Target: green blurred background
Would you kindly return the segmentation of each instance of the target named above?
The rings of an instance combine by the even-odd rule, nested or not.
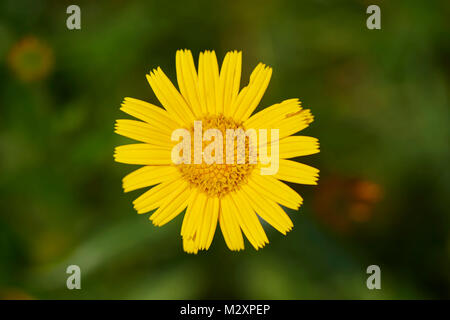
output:
[[[450,78],[449,7],[447,1],[183,1],[82,1],[2,0],[0,12],[0,298],[69,299],[185,299],[208,298],[285,299],[377,299],[450,298],[449,171],[449,88]],[[118,110],[123,97],[129,96],[158,104],[144,76],[151,68],[159,66],[175,81],[175,51],[180,48],[190,48],[197,60],[199,51],[213,48],[221,61],[228,50],[243,50],[243,86],[255,65],[261,61],[273,67],[273,78],[260,107],[297,97],[312,110],[316,120],[303,134],[320,138],[322,153],[300,159],[322,170],[319,186],[293,186],[306,199],[299,212],[289,212],[296,226],[286,237],[267,227],[270,244],[257,253],[247,242],[245,252],[233,253],[227,249],[219,231],[209,251],[190,256],[182,251],[180,236],[181,216],[163,228],[155,228],[148,220],[148,215],[137,215],[130,202],[142,192],[122,193],[121,178],[137,167],[113,162],[113,147],[132,141],[113,134],[114,119],[129,117]],[[81,291],[66,289],[66,267],[72,264],[82,267]],[[366,289],[366,267],[375,263],[381,267],[382,290]],[[371,4],[380,4],[382,30],[366,29],[366,7]],[[72,3],[81,6],[81,30],[66,29],[66,7]]]

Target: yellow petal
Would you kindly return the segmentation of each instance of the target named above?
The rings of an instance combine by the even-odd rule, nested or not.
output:
[[[203,115],[210,114],[217,114],[216,110],[216,106],[222,102],[219,87],[219,70],[216,55],[214,51],[205,51],[204,53],[200,53],[199,62],[199,86],[201,95],[206,103],[206,109],[202,104],[202,109]]]
[[[266,129],[271,128],[277,128],[277,123],[285,118],[289,115],[301,110],[301,102],[297,99],[289,99],[279,103],[275,104],[260,111],[252,116],[244,122],[245,129],[251,128],[255,129],[262,128]]]
[[[174,179],[179,178],[178,169],[173,166],[145,166],[132,172],[123,178],[123,187],[125,192],[127,192],[161,183],[161,182]]]
[[[183,222],[181,233],[184,239],[193,238],[199,226],[201,226],[203,222],[204,213],[206,209],[207,197],[205,193],[196,190],[193,198],[189,204]]]
[[[179,125],[192,125],[195,118],[190,108],[187,104],[183,97],[173,85],[171,81],[167,77],[159,67],[153,70],[148,76],[147,74],[147,79],[155,94],[164,107]]]
[[[262,97],[263,96],[271,78],[272,70],[270,67],[266,67],[264,64],[260,63],[255,69],[252,74],[248,86],[242,89],[234,103],[232,105],[231,109],[235,111],[233,118],[237,121],[246,121],[253,112],[258,105]]]
[[[181,93],[190,107],[193,113],[196,117],[200,117],[202,114],[202,109],[206,109],[206,103],[200,93],[199,86],[199,81],[192,54],[190,50],[178,50],[176,54],[176,67],[178,84],[180,89]]]
[[[251,174],[248,182],[251,187],[259,192],[269,199],[289,208],[297,210],[303,202],[302,197],[294,190],[284,183],[278,180],[274,176],[266,175],[260,175],[258,169]]]
[[[219,221],[223,236],[226,243],[229,249],[235,251],[244,250],[244,243],[242,233],[237,219],[238,218],[234,216],[239,213],[231,211],[229,210],[225,212],[222,207],[222,200],[221,205],[219,213]]]
[[[241,210],[237,209],[235,204],[230,195],[230,193],[222,198],[221,199],[221,208],[225,216],[233,216],[233,213],[236,213],[235,217],[236,217],[237,222],[240,227],[251,244],[257,249],[259,248],[258,242],[255,239],[247,225],[243,220],[241,214]]]
[[[227,117],[231,116],[236,112],[232,108],[232,104],[237,98],[239,91],[240,79],[241,75],[242,57],[242,52],[233,51],[227,53],[224,59],[220,73],[220,85],[219,89],[221,93],[223,103],[218,105],[217,112],[222,113]]]
[[[190,219],[191,219],[192,209],[196,200],[198,193],[199,192],[197,188],[191,188],[187,206],[186,212],[184,216],[182,225],[181,232],[180,231],[181,236],[186,236],[187,239],[189,237],[188,236],[185,232],[185,231],[188,226]],[[192,237],[193,233],[189,235]]]
[[[302,130],[307,127],[313,121],[313,117],[309,109],[304,109],[288,115],[283,119],[277,123],[278,124],[274,127],[279,129],[279,139],[289,136]]]
[[[172,148],[177,142],[171,141],[171,135],[156,129],[147,123],[140,121],[124,119],[116,120],[115,128],[115,132],[120,135],[139,141],[154,145],[168,148]]]
[[[153,187],[149,190],[133,201],[134,207],[139,214],[146,213],[159,207],[165,203],[167,198],[178,190],[185,188],[187,184],[182,180],[178,179],[174,180],[165,181],[160,184]]]
[[[229,194],[231,200],[230,202],[230,207],[239,212],[236,216],[237,216],[240,226],[246,236],[254,247],[256,249],[262,248],[265,244],[269,242],[265,233],[257,216],[254,211],[247,202],[238,191]]]
[[[167,223],[173,219],[185,209],[188,203],[188,200],[191,193],[189,189],[188,184],[184,183],[180,183],[178,187],[174,192],[167,196],[164,203],[150,216],[150,220],[157,226],[162,226]]]
[[[148,103],[144,101],[132,98],[126,97],[121,106],[120,110],[130,115],[146,122],[156,129],[160,130],[160,131],[170,135],[174,129],[178,128],[179,126],[171,117],[169,113],[165,110],[152,104]]]
[[[199,238],[200,242],[199,249],[202,250],[206,250],[210,247],[215,231],[217,225],[219,209],[219,199],[216,197],[208,197],[202,223],[197,229],[197,233],[196,234]]]
[[[183,248],[185,252],[190,253],[197,254],[198,252],[198,248],[195,243],[195,237],[193,238],[184,238],[183,236]]]
[[[279,158],[291,158],[308,155],[314,154],[319,152],[319,143],[317,138],[305,136],[289,136],[284,138],[279,141]]]
[[[281,207],[274,201],[267,198],[263,197],[257,192],[248,185],[242,186],[242,193],[247,201],[261,218],[271,225],[280,232],[285,235],[289,231],[292,229],[293,225],[291,220]]]
[[[182,233],[183,239],[194,239],[193,247],[197,250],[207,250],[210,246],[213,239],[218,220],[219,204],[219,199],[216,197],[207,197],[205,193],[199,192],[197,195],[197,201],[200,205],[192,208],[192,211],[189,212],[189,216],[185,216],[187,225],[183,230],[182,226]],[[204,208],[200,211],[198,210]]]
[[[313,185],[317,185],[318,176],[319,170],[317,169],[301,163],[289,160],[284,159],[280,159],[278,172],[274,176],[275,178],[286,181],[302,184]]]
[[[115,148],[114,158],[116,162],[131,164],[146,165],[167,165],[172,164],[171,155],[171,149],[142,143],[143,144],[131,144],[119,146]]]

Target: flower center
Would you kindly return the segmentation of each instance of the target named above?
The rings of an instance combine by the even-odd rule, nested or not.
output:
[[[227,144],[226,137],[226,130],[231,129],[235,130],[240,129],[245,130],[241,123],[238,123],[233,120],[222,115],[210,115],[201,119],[202,123],[202,138],[205,131],[209,129],[217,129],[222,133],[223,141],[223,163],[215,163],[207,164],[204,160],[199,164],[194,164],[194,154],[191,154],[191,164],[184,163],[177,165],[183,177],[193,186],[213,197],[221,197],[239,188],[241,185],[246,183],[249,176],[256,165],[249,163],[249,144],[248,137],[245,137],[245,162],[239,164],[237,158],[237,138],[234,139],[234,162],[224,161],[230,159],[225,156]],[[202,150],[205,150],[205,146],[213,142],[202,140]],[[194,132],[194,127],[189,128],[192,137]],[[194,142],[191,142],[191,150],[194,150]]]

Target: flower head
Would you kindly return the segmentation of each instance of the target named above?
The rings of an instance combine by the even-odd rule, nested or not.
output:
[[[236,51],[227,53],[220,69],[214,51],[200,52],[197,71],[191,52],[187,50],[178,50],[176,56],[178,91],[160,68],[152,70],[146,79],[164,108],[133,98],[125,98],[120,110],[140,120],[116,120],[116,133],[141,142],[117,147],[114,156],[117,162],[144,166],[124,177],[123,184],[125,192],[148,187],[152,187],[133,202],[138,213],[153,212],[149,219],[157,226],[163,226],[185,210],[181,232],[184,250],[192,254],[210,247],[218,223],[228,247],[232,250],[244,249],[243,233],[257,250],[269,242],[261,223],[260,218],[284,234],[292,229],[293,223],[281,206],[297,210],[303,202],[301,196],[280,180],[296,183],[315,185],[318,178],[318,169],[287,159],[319,152],[318,140],[312,137],[292,135],[308,126],[313,120],[310,111],[302,108],[298,99],[289,99],[254,114],[270,81],[272,69],[260,62],[252,73],[248,85],[240,89],[242,54]]]

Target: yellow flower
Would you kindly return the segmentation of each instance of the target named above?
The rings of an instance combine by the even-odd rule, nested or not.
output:
[[[298,99],[290,99],[271,106],[253,115],[270,81],[272,70],[260,62],[251,74],[249,84],[240,90],[242,54],[236,51],[226,53],[220,72],[214,50],[200,53],[197,72],[192,55],[189,50],[178,50],[176,56],[176,67],[179,92],[159,67],[147,75],[147,80],[164,109],[143,101],[126,97],[120,110],[141,120],[116,120],[116,133],[142,142],[116,147],[114,157],[117,162],[144,166],[123,178],[124,192],[154,186],[132,202],[138,213],[145,213],[155,210],[149,219],[157,226],[163,226],[185,210],[181,232],[184,250],[192,254],[210,247],[218,223],[228,248],[237,251],[245,248],[242,231],[256,250],[269,242],[259,218],[265,221],[284,235],[293,228],[292,222],[281,206],[297,210],[303,202],[301,196],[280,180],[296,183],[315,185],[318,178],[318,169],[287,159],[319,152],[318,140],[312,137],[292,135],[308,126],[313,120],[310,111],[301,107]],[[195,161],[197,151],[201,157],[206,153],[204,133],[213,128],[226,137],[227,129],[257,130],[259,141],[263,141],[259,129],[270,130],[278,129],[278,136],[268,136],[268,142],[260,142],[256,162],[252,162],[249,157],[252,144],[249,136],[245,136],[245,162],[236,161],[237,153],[232,154],[231,164],[227,155],[227,163]],[[194,135],[194,142],[188,142],[188,147],[193,146],[194,156],[183,149],[184,162],[173,162],[173,151],[179,140],[173,138],[173,133],[181,128]],[[263,149],[269,154],[276,154],[276,145],[279,150],[275,174],[263,174],[263,169],[268,167],[267,161],[262,161]],[[200,134],[201,143],[196,145],[195,139],[196,131],[194,123],[202,123]],[[217,156],[217,152],[213,150],[212,155]]]

